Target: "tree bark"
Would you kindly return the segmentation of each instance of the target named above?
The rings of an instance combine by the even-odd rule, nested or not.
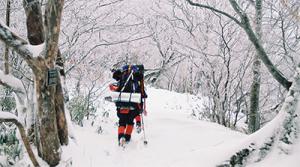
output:
[[[60,160],[60,142],[59,142],[57,126],[55,106],[55,87],[46,85],[46,77],[48,69],[44,61],[40,59],[40,65],[44,65],[40,72],[35,72],[36,93],[37,101],[37,109],[38,113],[37,114],[36,121],[37,137],[39,142],[38,147],[40,156],[51,166],[54,166],[58,164]]]
[[[47,6],[45,12],[45,31],[46,36],[45,37],[47,50],[46,51],[46,55],[45,55],[47,66],[54,69],[55,63],[54,63],[56,60],[56,64],[61,67],[60,68],[60,73],[62,73],[61,70],[63,69],[63,65],[62,56],[59,51],[58,46],[58,42],[60,30],[60,26],[64,0],[58,0],[60,1],[55,3],[51,1],[48,1]],[[58,130],[58,134],[60,141],[61,145],[62,144],[68,145],[68,132],[66,119],[65,114],[64,105],[64,101],[62,85],[60,77],[60,75],[58,75],[56,86],[55,97],[55,106]]]
[[[43,23],[41,6],[38,0],[23,0],[23,8],[25,9],[26,17],[27,33],[27,37],[31,45],[38,45],[42,44],[45,40],[44,33],[44,28]]]
[[[60,143],[68,144],[66,141],[60,141],[58,132],[63,133],[67,131],[66,127],[63,132],[58,130],[58,126],[63,125],[60,123],[66,123],[66,121],[58,121],[57,118],[61,116],[62,110],[61,104],[64,104],[63,100],[58,102],[60,102],[59,108],[55,105],[57,101],[55,95],[57,94],[56,90],[56,86],[51,86],[47,85],[46,77],[49,69],[55,69],[55,62],[58,52],[58,41],[59,37],[62,8],[64,2],[65,1],[61,0],[56,2],[52,1],[48,1],[46,6],[44,23],[45,27],[45,43],[46,48],[45,59],[37,59],[39,62],[39,66],[42,71],[35,71],[36,83],[36,92],[38,99],[38,122],[39,136],[40,142],[42,149],[42,157],[49,165],[54,166],[58,164],[60,160]],[[61,109],[58,115],[56,109]],[[67,133],[66,133],[63,139],[67,139]],[[59,76],[57,78],[59,81]],[[43,126],[46,124],[48,126]],[[61,82],[57,82],[57,84]]]
[[[256,131],[260,128],[260,124],[259,105],[260,85],[261,83],[261,74],[260,70],[261,66],[261,62],[259,58],[260,56],[258,51],[255,55],[253,62],[253,79],[251,87],[250,102],[250,106],[248,126],[248,130],[250,133],[254,133]],[[262,19],[262,0],[256,0],[255,5],[256,14],[255,15],[255,28],[256,34],[259,40],[261,41],[262,31],[261,33]]]
[[[56,109],[56,118],[58,129],[58,134],[60,141],[61,144],[63,145],[67,145],[68,143],[68,132],[67,123],[65,115],[64,104],[63,90],[61,84],[57,84],[56,89],[55,107]],[[59,82],[61,82],[60,79]]]
[[[29,40],[32,45],[37,45],[42,44],[45,40],[45,34],[42,17],[41,6],[39,2],[35,0],[24,0],[24,6],[26,13],[27,17],[28,37]],[[53,91],[55,95],[54,101],[55,109],[55,114],[57,126],[58,137],[61,144],[68,145],[68,133],[67,124],[65,116],[64,105],[64,101],[60,99],[64,99],[63,94],[62,86],[61,85],[60,76],[57,77],[58,81],[56,87]],[[48,64],[44,67],[47,73],[49,68],[54,68],[53,62],[54,60],[59,61],[62,59],[59,51],[56,55],[57,56],[53,55],[47,57],[54,57],[54,59],[48,60],[41,60],[43,65],[46,61]],[[49,12],[49,8],[47,8],[48,13],[55,17],[55,14],[59,14],[54,21],[60,20],[61,15],[59,13],[53,13]],[[52,24],[48,24],[49,20],[45,20],[45,21],[49,27]],[[52,36],[46,35],[47,39],[52,38]],[[55,39],[56,37],[58,41],[58,36],[56,32]],[[63,66],[63,64],[57,63],[59,66]],[[49,19],[46,13],[46,18],[44,19]],[[51,46],[48,41],[47,46]],[[44,78],[48,74],[43,74]],[[55,54],[54,51],[49,54]],[[53,44],[57,45],[57,42]],[[48,2],[49,4],[53,2]],[[59,34],[59,30],[58,31]]]
[[[9,47],[5,44],[4,60],[4,72],[5,74],[9,74],[9,62],[8,64],[9,60]],[[10,22],[10,9],[11,4],[10,0],[7,0],[6,13],[6,24],[9,28]]]

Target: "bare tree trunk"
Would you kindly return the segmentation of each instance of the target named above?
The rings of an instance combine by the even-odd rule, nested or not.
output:
[[[259,105],[260,85],[261,83],[261,74],[260,70],[261,66],[261,62],[259,58],[259,52],[256,52],[253,62],[253,79],[251,87],[250,102],[249,120],[248,125],[248,129],[250,133],[254,133],[256,131],[260,128],[260,124]],[[256,25],[255,29],[257,37],[261,42],[262,31],[261,33],[262,19],[262,0],[256,0],[255,8],[256,10],[255,21]]]
[[[35,72],[35,76],[36,90],[38,112],[36,118],[37,138],[39,142],[38,145],[40,155],[49,165],[54,166],[58,164],[60,160],[60,144],[58,136],[57,123],[56,119],[55,104],[55,86],[47,86],[45,78],[47,70],[46,66],[44,66],[44,69],[39,72]],[[40,64],[45,64],[41,60]]]
[[[42,11],[39,2],[35,0],[23,0],[23,7],[25,10],[26,17],[27,33],[27,37],[30,44],[35,45],[39,45],[43,43],[45,39],[44,38],[44,31],[42,15]],[[37,139],[38,134],[36,125],[37,123],[32,122],[32,125],[28,125],[29,129],[28,130],[28,135],[32,137],[33,135],[35,138],[35,142],[37,146],[39,155],[41,155],[41,150],[39,142],[40,142],[38,138]],[[36,117],[38,115],[35,113],[31,113]],[[35,135],[31,134],[35,132]],[[34,108],[33,104],[31,107]]]
[[[36,1],[32,0],[24,0],[24,6],[27,16],[28,38],[31,44],[36,45],[42,44],[45,40],[44,33],[44,28],[42,20],[42,16],[40,4]],[[68,144],[68,136],[67,127],[64,108],[63,93],[60,77],[58,77],[58,81],[56,86],[55,99],[55,108],[57,121],[60,143],[63,144]],[[63,63],[61,55],[59,51],[58,50],[56,59],[57,63],[56,63],[60,68],[60,70],[63,70]],[[64,75],[64,71],[60,72],[63,76]],[[29,6],[28,3],[33,3]]]
[[[45,13],[45,28],[44,30],[40,3],[36,0],[24,0],[24,6],[27,16],[28,38],[32,45],[37,45],[42,44],[46,39],[46,52],[45,59],[39,56],[34,62],[36,68],[33,70],[35,77],[37,104],[38,113],[36,119],[36,125],[37,135],[36,137],[38,150],[39,154],[49,165],[54,166],[58,164],[60,160],[60,144],[68,144],[68,135],[67,126],[64,109],[64,101],[61,83],[59,74],[57,77],[57,83],[53,86],[47,85],[47,77],[49,69],[54,69],[54,62],[59,54],[58,49],[58,43],[59,31],[61,15],[61,11],[54,11],[57,10],[62,10],[63,1],[53,2],[48,0]]]
[[[55,102],[56,118],[58,129],[58,134],[60,141],[61,144],[63,145],[67,145],[68,143],[68,130],[66,118],[65,114],[64,97],[63,89],[61,79],[61,77],[58,77],[58,81],[56,87],[55,98]],[[58,58],[56,59],[56,63],[58,66],[57,60],[61,59],[61,55],[59,49],[58,52]],[[62,67],[60,71],[60,75],[64,75],[64,71]],[[63,67],[63,64],[59,64],[62,66]]]
[[[4,60],[4,72],[5,74],[9,74],[9,62],[8,64],[9,60],[9,47],[5,44]],[[11,9],[10,4],[11,4],[10,0],[7,0],[6,13],[6,24],[9,28],[10,22],[10,7]]]
[[[68,131],[65,109],[65,102],[63,84],[61,78],[61,77],[65,78],[64,63],[63,58],[61,54],[60,50],[58,50],[56,61],[56,66],[60,67],[59,68],[59,72],[60,76],[58,77],[58,81],[56,87],[56,95],[55,93],[56,99],[55,97],[56,114],[58,129],[58,133],[61,145],[67,145],[68,143]]]

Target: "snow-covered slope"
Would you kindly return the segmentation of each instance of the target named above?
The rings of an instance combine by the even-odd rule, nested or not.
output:
[[[250,142],[263,140],[272,131],[267,129],[272,125],[265,126],[262,130],[249,136],[229,129],[217,124],[205,121],[198,120],[191,116],[192,111],[195,107],[199,108],[196,104],[201,104],[201,99],[187,94],[182,94],[159,89],[149,88],[148,91],[147,107],[148,115],[144,117],[145,123],[145,133],[137,134],[134,130],[132,140],[125,149],[120,148],[117,143],[117,120],[114,104],[106,101],[100,102],[101,104],[97,113],[97,118],[93,120],[85,121],[83,127],[73,126],[71,133],[76,138],[70,140],[70,144],[62,149],[62,159],[59,167],[142,167],[214,167],[229,159],[234,154],[244,148]],[[253,163],[246,167],[298,167],[298,159],[300,156],[300,141],[298,140],[288,154],[283,154],[274,149],[261,161],[257,163]],[[15,166],[20,167],[31,163],[27,156]],[[148,140],[148,145],[144,145],[144,140]],[[46,167],[45,163],[41,163],[43,167]],[[276,120],[271,124],[276,124]]]
[[[191,119],[190,114],[194,101],[192,96],[151,88],[148,91],[149,98],[147,100],[147,105],[148,115],[144,117],[145,123],[145,134],[148,145],[143,145],[144,137],[144,133],[138,134],[133,131],[132,142],[124,150],[117,145],[117,133],[116,118],[113,104],[108,104],[104,107],[110,116],[104,119],[96,121],[93,127],[88,125],[81,127],[75,127],[76,143],[72,142],[67,148],[64,148],[62,166],[71,161],[74,167],[97,167],[101,166],[108,167],[151,167],[180,167],[185,166],[189,167],[198,166],[209,167],[218,164],[229,156],[228,154],[229,150],[246,136],[242,134],[221,126],[217,124]],[[103,134],[96,133],[98,126],[102,126]],[[198,100],[199,104],[202,101]]]

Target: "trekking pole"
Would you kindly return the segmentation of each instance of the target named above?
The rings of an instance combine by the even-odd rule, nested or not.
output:
[[[143,134],[143,138],[144,142],[143,140],[145,146],[146,144],[147,146],[148,142],[146,138],[145,128],[144,121],[143,114],[141,114],[141,119]]]
[[[141,115],[141,120],[143,133],[144,145],[147,145],[148,143],[147,138],[146,140],[145,126],[143,115],[143,112]],[[146,112],[146,99],[144,99],[144,112]]]

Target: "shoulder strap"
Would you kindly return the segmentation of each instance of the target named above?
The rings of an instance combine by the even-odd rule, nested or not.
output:
[[[123,91],[125,88],[129,80],[133,75],[132,71],[130,71],[130,73],[126,81],[123,86],[123,87],[120,92],[120,93],[123,92]]]

